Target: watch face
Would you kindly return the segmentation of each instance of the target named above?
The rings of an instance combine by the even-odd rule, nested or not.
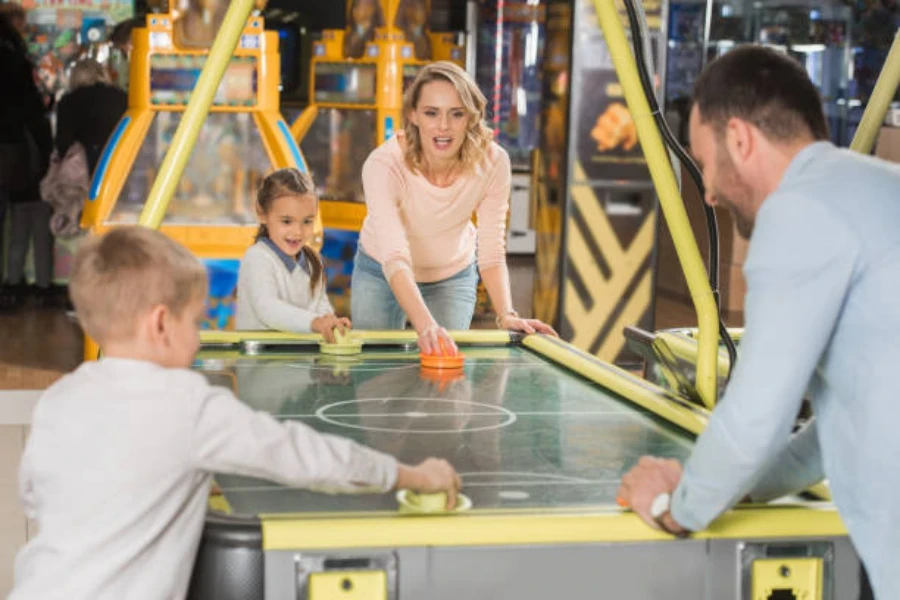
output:
[[[650,508],[651,516],[655,519],[659,518],[669,510],[670,502],[671,498],[669,493],[661,493],[653,501]]]

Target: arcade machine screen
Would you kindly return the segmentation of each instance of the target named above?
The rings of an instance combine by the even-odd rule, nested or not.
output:
[[[353,202],[364,202],[361,180],[362,165],[376,145],[375,132],[377,128],[376,99],[376,68],[374,64],[317,63],[314,71],[315,99],[320,106],[317,116],[301,143],[302,150],[316,183],[320,197],[326,200]]]
[[[251,115],[247,113],[210,113],[199,132],[197,142],[165,215],[163,224],[230,225],[255,224],[254,195],[260,181],[273,167]],[[159,112],[155,116],[109,219],[110,224],[136,223],[183,113]]]
[[[242,225],[255,223],[254,194],[259,182],[273,167],[251,114],[247,112],[210,112],[200,131],[196,144],[170,204],[163,223],[185,225]],[[110,224],[136,223],[183,113],[183,109],[201,71],[205,57],[194,55],[156,55],[151,57],[150,86],[151,103],[162,110],[156,113],[109,219]],[[213,106],[249,107],[255,105],[257,94],[257,65],[254,57],[233,57],[213,100]]]
[[[150,79],[151,103],[158,106],[173,105],[186,105],[199,77],[206,59],[205,55],[152,55],[150,62]],[[256,56],[234,56],[231,60],[223,76],[213,101],[215,106],[255,106],[258,88]]]
[[[315,67],[314,81],[315,91],[315,102],[319,104],[337,104],[370,105],[374,108],[376,100],[376,64],[317,63]]]

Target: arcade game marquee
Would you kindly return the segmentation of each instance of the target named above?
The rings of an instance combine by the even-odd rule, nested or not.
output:
[[[265,31],[262,16],[249,16],[197,135],[196,143],[165,212],[160,231],[184,244],[206,263],[210,276],[209,328],[220,329],[232,327],[232,301],[239,259],[252,242],[258,226],[253,202],[259,181],[274,168],[295,167],[305,171],[306,164],[279,111],[279,60],[277,32]],[[82,226],[97,235],[116,225],[137,223],[204,65],[225,2],[215,2],[212,20],[198,15],[199,3],[191,3],[185,11],[176,9],[174,0],[170,0],[167,12],[148,14],[145,27],[133,30],[128,109],[111,136],[97,166],[82,216]]]

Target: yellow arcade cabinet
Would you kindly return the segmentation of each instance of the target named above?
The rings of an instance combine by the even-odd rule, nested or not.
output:
[[[233,55],[230,59],[188,161],[161,224],[160,231],[184,244],[206,263],[210,277],[209,329],[231,328],[238,261],[253,240],[258,225],[254,207],[256,189],[261,179],[272,170],[291,166],[306,171],[305,162],[279,110],[279,60],[277,32],[265,31],[263,18],[253,13],[248,17]],[[147,15],[145,27],[133,30],[130,72],[129,108],[110,137],[96,169],[82,217],[82,226],[97,235],[114,226],[137,223],[151,188],[193,91],[228,4],[227,0],[190,0],[182,10],[169,0],[162,12]]]

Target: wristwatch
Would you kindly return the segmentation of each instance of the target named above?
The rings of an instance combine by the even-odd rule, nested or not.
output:
[[[686,529],[676,532],[669,529],[665,524],[664,517],[670,513],[671,493],[664,492],[656,496],[653,501],[650,508],[650,513],[654,521],[661,530],[669,534],[681,539],[689,537],[691,532]]]
[[[502,320],[507,316],[512,316],[518,319],[519,315],[516,310],[510,310],[502,314],[498,314],[495,319],[495,322],[498,329],[502,329]]]

